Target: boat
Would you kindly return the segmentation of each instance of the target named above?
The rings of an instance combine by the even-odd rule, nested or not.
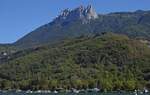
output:
[[[33,93],[33,91],[29,90],[27,90],[26,93]]]
[[[136,89],[134,92],[134,95],[138,95],[138,93]]]
[[[79,93],[80,91],[76,89],[72,88],[74,89],[72,89],[73,93]]]
[[[88,92],[99,92],[101,90],[98,88],[95,88],[91,89],[87,89]]]
[[[54,92],[55,94],[59,92],[55,90]]]
[[[19,89],[15,91],[17,92],[16,93],[22,92],[23,91]]]
[[[41,93],[42,91],[41,90],[37,90],[37,91],[34,92],[36,93]]]
[[[98,88],[94,88],[93,91],[98,92],[101,90]]]
[[[148,89],[144,88],[144,91],[142,92],[147,93],[149,92]]]

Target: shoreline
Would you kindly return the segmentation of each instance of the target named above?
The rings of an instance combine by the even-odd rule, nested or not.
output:
[[[29,94],[34,93],[32,94],[37,94],[44,93],[42,94],[46,93],[45,94],[51,93],[55,94],[59,93],[57,94],[62,93],[77,93],[75,94],[80,93],[131,93],[138,94],[136,93],[145,94],[143,93],[147,94],[145,93],[150,93],[148,90],[138,90],[128,91],[124,90],[112,91],[101,91],[101,90],[96,88],[92,89],[82,89],[78,90],[73,88],[73,89],[68,90],[68,89],[54,90],[34,90],[36,91],[30,90],[14,90],[16,89],[12,90],[0,90],[0,93],[24,93]]]

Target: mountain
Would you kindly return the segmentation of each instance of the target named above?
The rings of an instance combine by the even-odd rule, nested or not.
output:
[[[81,35],[83,33],[73,33],[73,31],[68,30],[70,26],[70,30],[74,25],[72,24],[76,24],[79,22],[77,21],[82,22],[82,24],[88,23],[90,20],[94,20],[94,19],[98,18],[98,16],[91,5],[90,5],[86,7],[88,8],[83,8],[85,7],[81,6],[73,10],[65,9],[55,20],[50,23],[43,26],[42,26],[34,31],[28,34],[27,35],[16,42],[15,45],[23,47],[28,47],[36,45],[40,45],[40,44],[49,42],[52,43],[54,41],[59,41],[65,38],[73,37],[77,35]]]
[[[35,47],[38,46],[49,43],[51,44],[56,42],[60,42],[62,40],[71,38],[78,37],[85,35],[89,35],[98,34],[104,32],[110,32],[128,35],[129,37],[136,38],[143,38],[149,40],[150,36],[150,11],[144,11],[140,10],[133,12],[120,12],[105,14],[97,14],[94,9],[91,5],[87,6],[88,7],[81,6],[72,10],[68,9],[66,9],[57,17],[51,22],[40,27],[36,29],[30,33],[26,35],[13,44],[14,45],[18,47],[25,48]]]
[[[42,26],[26,35],[13,44],[0,44],[0,89],[5,90],[15,89],[28,90],[57,90],[61,88],[65,89],[77,88],[75,89],[99,88],[103,91],[107,91],[125,90],[129,91],[137,89],[143,90],[144,87],[150,90],[150,11],[144,11],[140,10],[133,12],[120,12],[105,14],[97,14],[94,9],[91,5],[86,7],[82,6],[72,10],[66,9],[57,17],[51,22],[47,24]]]
[[[46,45],[36,48],[19,51],[10,55],[6,56],[4,60],[3,59],[3,64],[0,64],[0,88],[6,90],[6,89],[39,90],[49,90],[47,89],[55,90],[60,88],[69,89],[73,88],[80,89],[94,88],[97,87],[104,91],[109,90],[107,91],[118,90],[130,90],[141,89],[141,90],[145,87],[149,88],[150,82],[149,84],[150,78],[150,48],[145,44],[140,42],[139,40],[131,39],[124,35],[120,35],[112,33],[105,33],[100,35],[87,36],[69,39],[60,42],[54,45]]]

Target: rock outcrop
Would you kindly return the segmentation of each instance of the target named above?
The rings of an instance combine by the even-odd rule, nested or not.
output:
[[[81,5],[81,6],[73,10],[67,9],[63,10],[61,14],[55,19],[58,21],[65,21],[66,22],[67,21],[68,22],[76,20],[80,20],[84,23],[88,22],[89,20],[98,18],[98,16],[94,9],[91,5],[89,5],[86,7],[85,7]]]

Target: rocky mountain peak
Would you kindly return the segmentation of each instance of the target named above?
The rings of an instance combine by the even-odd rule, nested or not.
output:
[[[88,19],[94,19],[98,18],[98,16],[93,7],[91,6],[93,5],[88,5],[86,9],[85,15],[86,15]]]
[[[69,9],[65,9],[65,11],[64,9],[60,15],[61,18],[64,19],[69,15],[70,11]]]
[[[55,18],[60,21],[61,20],[62,22],[62,20],[66,22],[67,21],[82,20],[84,22],[86,22],[92,19],[94,19],[98,18],[98,16],[93,7],[91,6],[93,5],[87,5],[89,6],[85,7],[81,5],[80,7],[79,5],[79,7],[72,10],[68,9],[63,10],[62,13],[57,17],[59,18]]]

